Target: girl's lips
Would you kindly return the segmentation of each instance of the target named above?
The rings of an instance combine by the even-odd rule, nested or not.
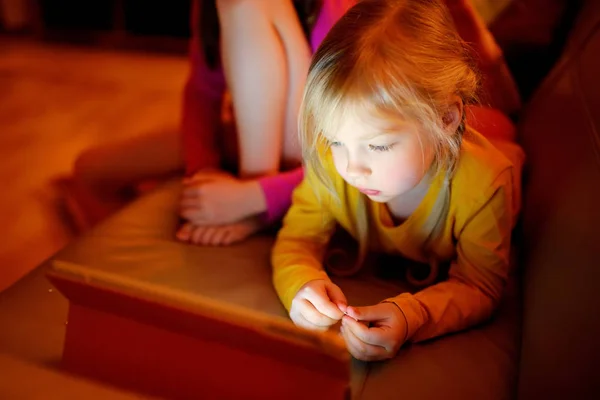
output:
[[[371,196],[375,196],[380,194],[381,192],[377,190],[375,190],[359,188],[359,191],[366,195]]]

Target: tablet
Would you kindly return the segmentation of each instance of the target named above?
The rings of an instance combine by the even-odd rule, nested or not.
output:
[[[67,262],[54,261],[48,273],[49,280],[69,300],[69,310],[63,354],[63,365],[68,371],[152,396],[171,398],[274,399],[288,398],[345,399],[350,398],[350,357],[341,338],[333,332],[315,332],[298,328],[289,320],[186,292]]]

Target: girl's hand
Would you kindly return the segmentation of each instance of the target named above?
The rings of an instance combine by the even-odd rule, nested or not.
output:
[[[222,171],[213,169],[199,171],[191,177],[187,177],[183,179],[183,185],[180,199],[179,212],[180,217],[195,225],[211,225],[210,217],[212,212],[210,198],[211,192],[207,190],[207,185],[212,182],[235,180],[234,177]]]
[[[184,181],[180,203],[180,217],[198,226],[216,226],[237,223],[248,217],[257,215],[265,211],[267,207],[262,188],[257,180],[242,181],[224,173],[204,173],[185,180]]]
[[[373,306],[363,307],[347,307],[345,316],[343,317],[341,331],[349,351],[356,359],[364,361],[374,361],[393,358],[404,342],[407,330],[406,320],[400,309],[393,303],[385,302]]]
[[[347,300],[339,287],[331,282],[320,279],[308,282],[299,290],[292,301],[290,313],[290,317],[295,324],[301,327],[318,330],[326,330],[341,320],[347,305]]]

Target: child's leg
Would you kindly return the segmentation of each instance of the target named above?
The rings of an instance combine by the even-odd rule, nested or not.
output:
[[[222,53],[225,71],[233,101],[238,136],[240,159],[240,173],[244,178],[278,174],[280,160],[289,166],[299,165],[301,158],[300,149],[297,143],[297,115],[310,59],[310,50],[290,1],[238,0],[217,0],[222,33]],[[266,222],[258,216],[266,210],[265,195],[258,179],[252,179],[242,184],[236,181],[226,180],[206,184],[204,194],[197,203],[201,210],[220,209],[221,213],[213,213],[201,223],[188,223],[179,230],[177,238],[196,244],[213,245],[229,244],[244,239],[262,228]],[[232,208],[233,202],[223,202],[221,194],[226,194],[228,198],[243,198],[244,202]]]
[[[298,141],[298,115],[311,59],[311,50],[308,42],[301,29],[296,13],[290,1],[282,1],[278,3],[282,9],[273,22],[281,38],[286,53],[288,85],[283,136],[282,161],[282,167],[286,170],[298,167],[302,162],[302,157],[300,145]]]
[[[252,177],[273,174],[278,171],[284,145],[284,130],[293,131],[295,127],[292,116],[298,109],[300,89],[291,87],[301,85],[307,66],[307,61],[310,57],[309,49],[290,1],[240,0],[217,0],[221,28],[222,54],[225,72],[233,100],[239,137],[240,157],[240,174],[244,177]],[[291,146],[291,134],[285,141],[286,153]]]
[[[473,47],[477,57],[478,65],[482,74],[482,103],[498,109],[508,115],[516,113],[521,108],[521,101],[516,84],[505,62],[500,48],[469,0],[446,0],[447,4],[460,36]]]
[[[125,204],[131,197],[134,186],[146,179],[162,178],[183,170],[184,165],[181,147],[180,134],[173,132],[159,132],[131,139],[94,148],[83,153],[76,161],[73,182],[68,186],[71,205],[78,205],[80,223],[82,218],[87,219],[87,225],[92,225],[104,218]]]

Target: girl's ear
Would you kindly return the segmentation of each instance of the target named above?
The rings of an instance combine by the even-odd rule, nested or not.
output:
[[[462,100],[458,96],[454,96],[451,100],[450,105],[445,114],[443,115],[442,120],[444,126],[447,132],[453,134],[456,132],[462,120],[464,110],[464,106]]]

